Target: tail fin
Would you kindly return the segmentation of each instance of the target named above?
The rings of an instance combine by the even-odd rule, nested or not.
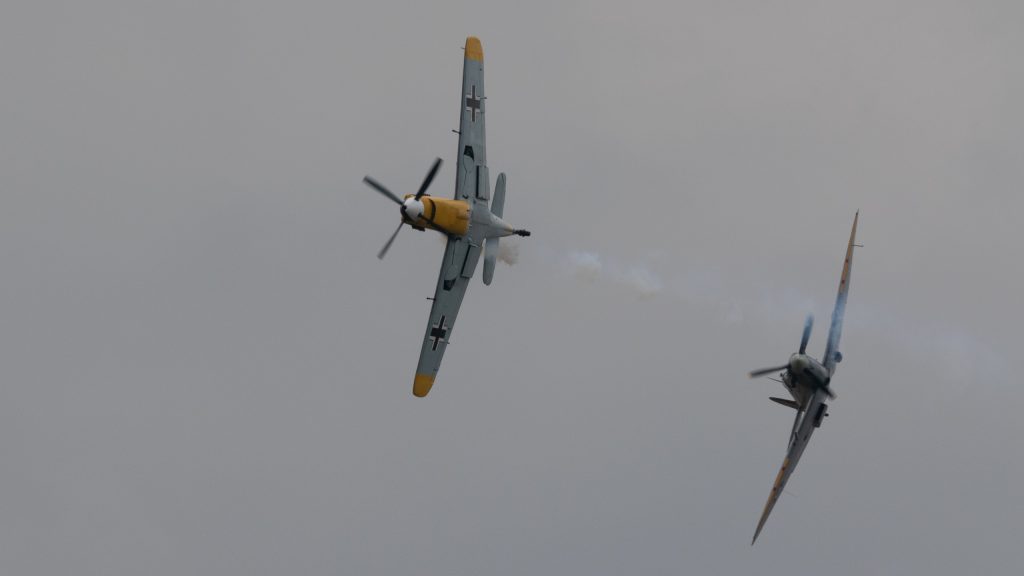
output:
[[[483,282],[489,286],[493,278],[497,255],[499,250],[499,238],[495,237],[486,239],[484,261]],[[502,218],[505,195],[506,178],[504,173],[500,173],[497,179],[490,204],[491,213],[499,218]]]
[[[492,197],[490,205],[491,212],[496,216],[500,218],[503,216],[503,207],[505,198],[506,178],[505,173],[500,173],[495,184],[495,188]]]

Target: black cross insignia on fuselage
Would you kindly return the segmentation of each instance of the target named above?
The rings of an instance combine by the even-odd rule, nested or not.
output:
[[[445,342],[445,340],[448,328],[445,324],[446,316],[442,315],[439,321],[436,325],[432,326],[429,337],[433,338],[432,351],[436,350],[439,342]]]
[[[480,112],[481,104],[481,100],[476,94],[475,85],[472,86],[471,94],[466,94],[466,111],[471,111],[471,119],[475,122],[477,113]]]

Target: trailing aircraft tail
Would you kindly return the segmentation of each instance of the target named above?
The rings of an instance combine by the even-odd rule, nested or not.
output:
[[[491,200],[490,207],[492,214],[500,218],[503,216],[503,209],[505,197],[506,181],[506,177],[504,173],[500,173],[495,184],[495,188]]]
[[[800,405],[796,401],[782,398],[774,397],[769,397],[769,399],[779,404],[798,410],[800,410]]]
[[[490,285],[493,277],[497,257],[499,250],[499,237],[492,237],[485,240],[485,253],[484,260],[483,281],[486,285]],[[500,173],[495,184],[495,188],[491,199],[490,206],[491,213],[498,218],[502,217],[505,198],[506,177],[504,173]]]

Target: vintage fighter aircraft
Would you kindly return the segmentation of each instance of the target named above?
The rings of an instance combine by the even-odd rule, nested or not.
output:
[[[404,224],[416,230],[432,229],[448,236],[428,323],[413,384],[413,394],[418,397],[426,396],[434,383],[469,281],[473,275],[482,252],[484,256],[483,282],[489,285],[493,277],[500,237],[512,235],[529,236],[529,231],[516,229],[502,220],[506,183],[505,174],[498,174],[493,195],[490,191],[485,142],[485,101],[482,45],[477,37],[468,37],[465,46],[463,80],[460,102],[461,118],[459,134],[455,196],[453,200],[432,197],[425,193],[441,165],[440,157],[434,162],[417,192],[401,198],[367,175],[363,181],[400,206],[401,223],[377,255],[382,260]]]
[[[828,407],[824,400],[836,398],[830,386],[831,379],[842,356],[838,350],[848,294],[854,248],[857,224],[859,211],[855,217],[847,249],[824,356],[820,362],[805,353],[813,324],[812,315],[806,319],[798,352],[793,354],[785,365],[757,370],[750,373],[751,379],[781,371],[781,382],[792,396],[793,400],[771,397],[770,400],[797,410],[788,446],[787,454],[777,476],[753,537],[752,545],[756,540],[776,502],[798,462],[815,428],[819,427],[827,414]]]

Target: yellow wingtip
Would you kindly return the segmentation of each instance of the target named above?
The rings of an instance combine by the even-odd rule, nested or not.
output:
[[[435,377],[431,375],[417,373],[414,379],[413,394],[417,397],[425,397],[429,392],[434,382]]]
[[[480,62],[483,62],[483,54],[482,45],[479,39],[473,35],[467,38],[465,46],[465,58],[473,60]]]

